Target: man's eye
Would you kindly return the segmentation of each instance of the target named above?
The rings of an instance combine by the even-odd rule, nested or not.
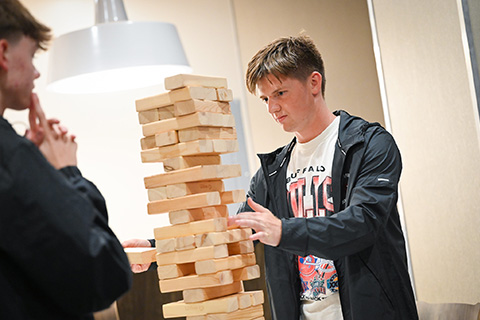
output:
[[[279,91],[278,94],[280,96],[284,96],[282,95],[286,92],[284,91]]]

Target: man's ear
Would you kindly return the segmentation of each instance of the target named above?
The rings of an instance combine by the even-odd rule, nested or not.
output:
[[[5,39],[0,39],[0,69],[7,70],[8,70],[8,65],[7,60],[8,62],[7,55],[7,51],[9,47],[9,42]]]
[[[309,81],[311,86],[312,92],[314,95],[321,94],[322,90],[322,76],[319,72],[315,71],[310,75]]]

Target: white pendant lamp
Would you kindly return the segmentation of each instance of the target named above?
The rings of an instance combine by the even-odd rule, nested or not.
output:
[[[179,73],[191,73],[191,69],[188,63],[175,26],[169,23],[157,22],[133,22],[128,20],[122,0],[95,0],[95,16],[96,24],[89,28],[76,31],[63,35],[55,39],[49,53],[49,64],[47,76],[47,89],[55,92],[66,93],[96,93],[118,91],[150,86],[163,83],[164,78]]]

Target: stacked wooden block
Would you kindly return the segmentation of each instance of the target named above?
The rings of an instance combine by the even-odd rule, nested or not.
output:
[[[234,119],[228,102],[232,100],[232,92],[227,87],[227,79],[194,75],[178,75],[165,79],[165,87],[169,92],[135,101],[143,132],[141,157],[143,162],[163,162],[165,172],[144,178],[149,197],[148,214],[168,213],[171,225],[154,229],[156,252],[141,252],[130,256],[132,263],[142,263],[155,259],[158,265],[159,284],[161,292],[183,291],[183,300],[163,305],[164,318],[185,317],[190,320],[211,319],[263,319],[263,305],[264,299],[262,291],[243,292],[243,281],[258,278],[260,274],[259,267],[256,263],[253,243],[249,238],[252,230],[241,228],[231,229],[227,227],[228,204],[246,201],[244,190],[225,190],[223,179],[238,177],[242,172],[239,164],[228,165],[222,164],[220,154],[238,151]]]

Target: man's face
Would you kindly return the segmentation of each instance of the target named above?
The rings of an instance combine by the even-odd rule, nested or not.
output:
[[[4,52],[7,60],[6,86],[2,93],[3,97],[4,107],[18,110],[22,110],[26,108],[30,105],[31,94],[34,87],[34,80],[40,76],[33,64],[33,58],[38,48],[37,44],[33,39],[23,36],[20,40],[12,43],[10,41],[7,48]]]
[[[284,131],[295,133],[298,139],[308,132],[312,130],[312,116],[314,112],[314,108],[313,96],[308,86],[308,81],[303,82],[295,78],[282,76],[278,78],[273,75],[268,75],[260,80],[257,84],[258,95],[266,105],[269,112],[275,121],[281,125]]]

